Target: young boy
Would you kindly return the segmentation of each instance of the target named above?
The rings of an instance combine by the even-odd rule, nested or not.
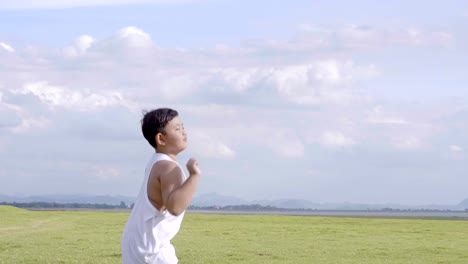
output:
[[[187,138],[182,121],[178,116],[178,112],[168,108],[159,108],[146,113],[141,121],[143,135],[155,151],[146,168],[144,180],[133,208],[125,227],[121,240],[122,254],[122,263],[127,264],[141,263],[164,264],[173,264],[178,263],[174,248],[169,241],[178,233],[186,209],[190,203],[199,181],[201,172],[195,159],[190,159],[186,165],[190,175],[187,179],[182,168],[176,161],[177,155],[187,147]]]

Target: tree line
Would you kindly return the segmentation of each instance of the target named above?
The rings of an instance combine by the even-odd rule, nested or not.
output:
[[[122,202],[118,205],[105,204],[87,203],[67,203],[45,202],[0,202],[0,205],[7,205],[16,207],[21,208],[47,209],[58,209],[62,208],[75,209],[126,209],[130,207],[124,202]]]
[[[113,204],[91,203],[68,203],[46,202],[0,202],[0,205],[7,205],[20,208],[31,209],[132,209],[134,204],[128,204],[123,201],[117,205]],[[195,210],[208,210],[231,211],[316,211],[319,209],[309,209],[311,208],[303,209],[287,209],[268,205],[266,206],[258,204],[253,204],[249,205],[237,205],[215,206],[202,206],[190,205],[188,209]],[[443,211],[448,212],[453,210],[445,209],[447,210],[423,209],[404,209],[384,208],[379,209],[359,209],[366,211],[382,211],[399,212],[416,211],[421,212],[428,211],[426,212]],[[340,211],[354,211],[351,209],[341,209]],[[467,207],[464,211],[468,211]]]

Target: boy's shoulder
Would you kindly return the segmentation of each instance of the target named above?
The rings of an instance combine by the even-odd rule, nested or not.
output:
[[[163,176],[175,174],[183,174],[182,170],[180,166],[177,162],[170,160],[159,160],[153,164],[153,166],[152,170],[156,175]]]

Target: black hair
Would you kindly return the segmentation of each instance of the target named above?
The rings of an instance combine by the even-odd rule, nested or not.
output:
[[[145,138],[152,147],[157,148],[157,144],[155,138],[158,133],[165,134],[165,126],[174,118],[178,116],[178,111],[168,108],[159,108],[149,111],[143,111],[144,116],[141,120],[142,133]]]

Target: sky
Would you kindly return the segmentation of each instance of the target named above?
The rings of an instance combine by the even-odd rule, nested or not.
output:
[[[394,1],[387,3],[372,1],[273,1],[196,0],[176,1],[89,0],[6,1],[0,2],[0,194],[15,195],[76,194],[136,196],[143,179],[145,166],[154,151],[142,136],[140,122],[144,110],[166,107],[177,109],[186,127],[189,143],[187,150],[179,155],[178,160],[183,167],[191,156],[197,158],[203,173],[196,195],[215,193],[251,200],[270,199],[303,199],[320,203],[396,203],[410,205],[439,204],[457,204],[468,197],[468,44],[468,6],[465,1]]]

